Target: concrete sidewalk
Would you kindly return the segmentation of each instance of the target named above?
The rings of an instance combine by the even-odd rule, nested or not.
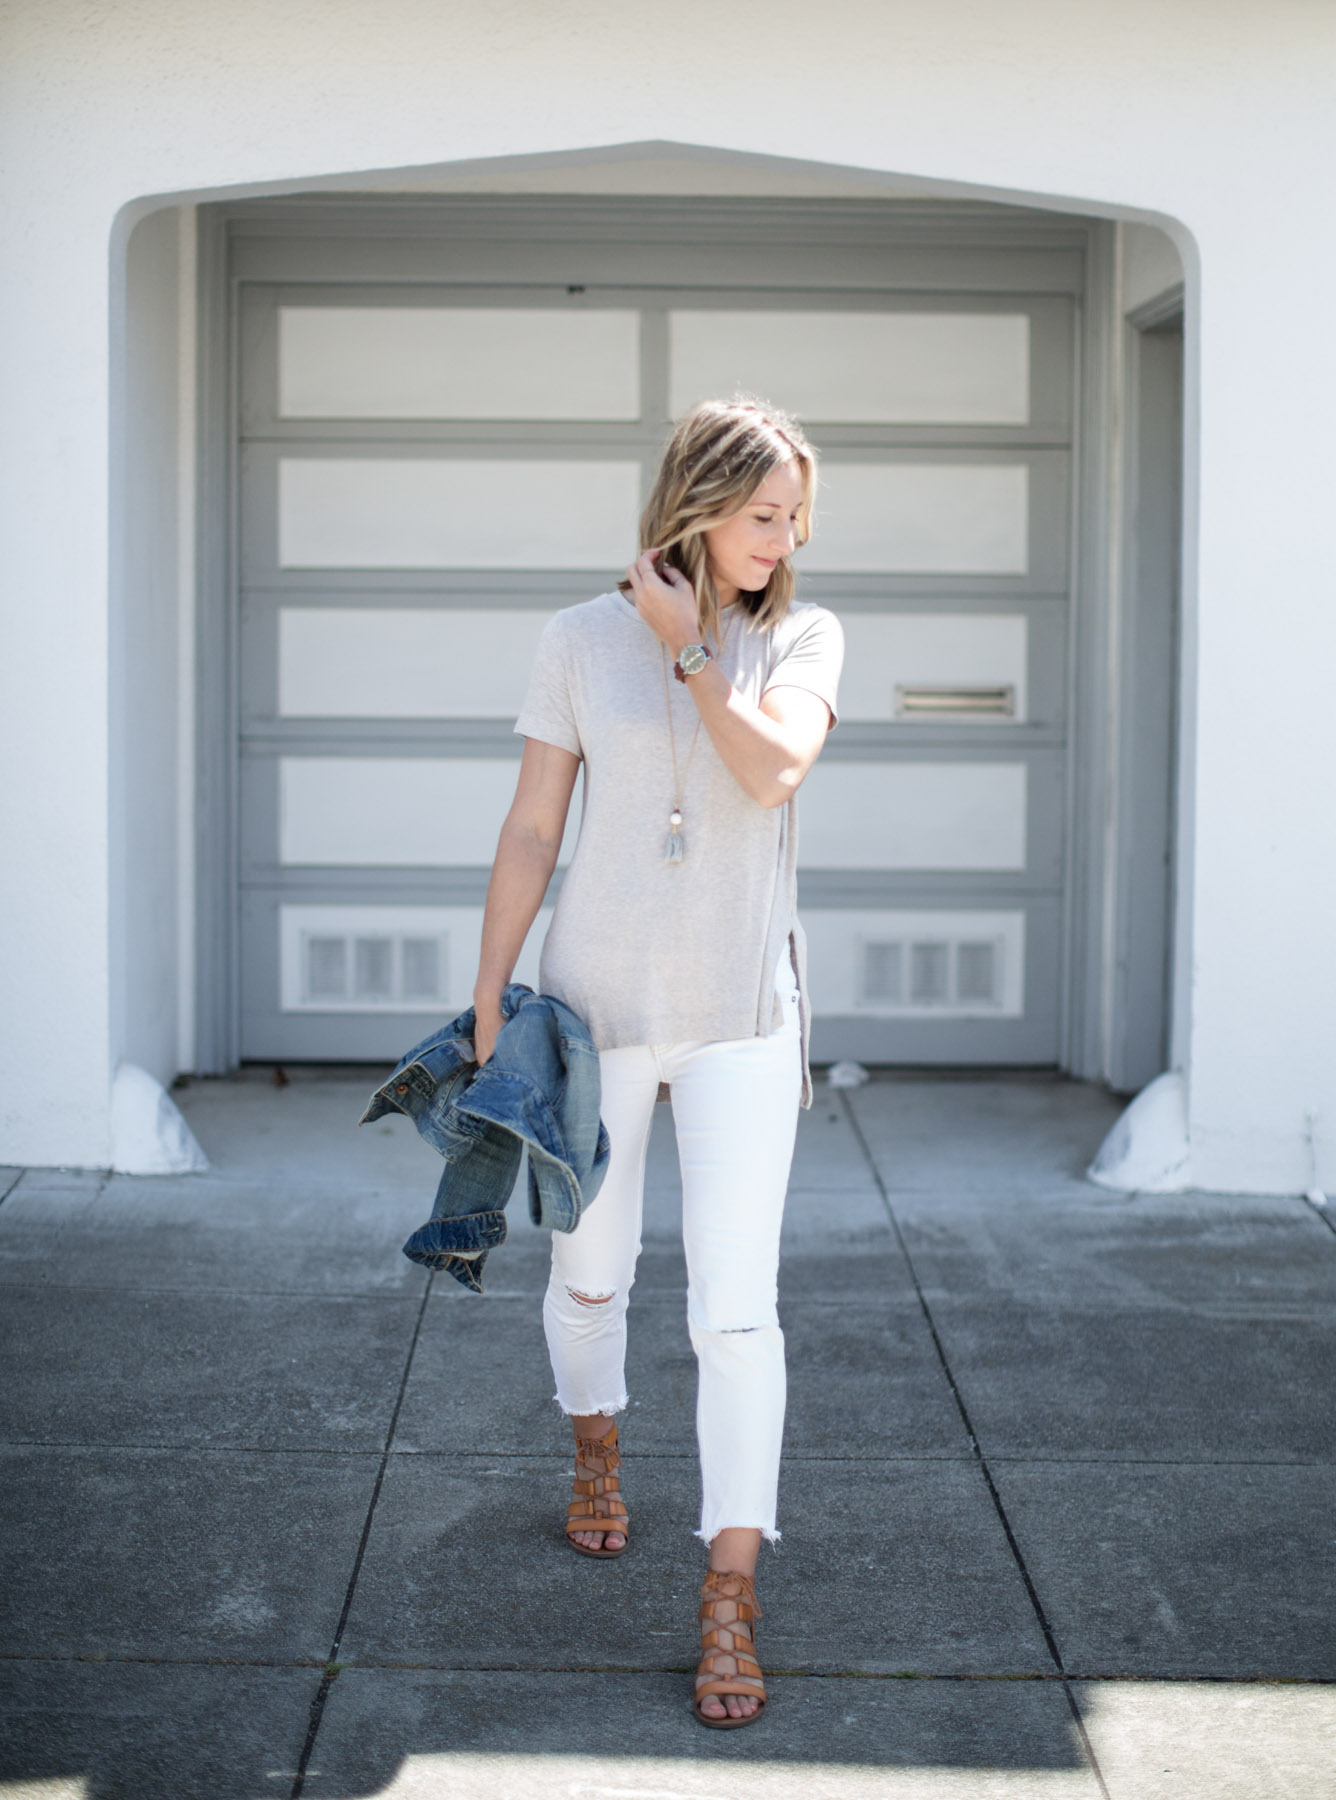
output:
[[[561,1542],[569,1473],[566,1428],[552,1405],[539,1314],[547,1243],[512,1206],[512,1238],[489,1262],[483,1299],[407,1264],[398,1245],[425,1216],[440,1166],[404,1121],[352,1129],[374,1076],[201,1082],[179,1096],[214,1169],[181,1181],[17,1170],[0,1179],[0,1271],[5,1333],[1,1800],[257,1800],[261,1796],[443,1800],[823,1800],[836,1796],[963,1800],[1323,1800],[1336,1794],[1336,1466],[1333,1413],[1336,1232],[1302,1199],[1111,1196],[1080,1177],[1117,1108],[1098,1091],[1058,1080],[881,1079],[846,1097],[823,1088],[802,1124],[789,1206],[783,1304],[792,1376],[780,1552],[762,1561],[759,1646],[772,1697],[766,1719],[742,1733],[705,1733],[689,1717],[697,1571],[693,1399],[668,1108],[656,1120],[646,1244],[631,1310],[632,1407],[623,1427],[634,1546],[623,1560],[591,1564]]]

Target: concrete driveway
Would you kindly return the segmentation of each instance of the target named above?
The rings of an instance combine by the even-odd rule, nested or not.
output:
[[[779,1552],[762,1560],[758,1644],[772,1698],[765,1720],[743,1733],[707,1734],[689,1718],[697,1570],[692,1360],[686,1334],[670,1117],[661,1107],[651,1154],[647,1237],[631,1311],[632,1405],[623,1429],[634,1547],[614,1563],[575,1558],[561,1540],[569,1472],[566,1429],[552,1404],[539,1316],[547,1244],[513,1205],[511,1239],[489,1261],[481,1299],[404,1261],[398,1245],[426,1215],[440,1165],[403,1120],[353,1129],[377,1071],[274,1081],[261,1070],[177,1095],[214,1166],[203,1176],[151,1179],[30,1169],[1,1175],[3,1690],[0,1800],[254,1800],[260,1796],[445,1800],[901,1800],[1320,1800],[1336,1795],[1336,1336],[1336,1230],[1301,1198],[1113,1196],[1081,1178],[1117,1106],[1097,1090],[1057,1079],[880,1078],[848,1095],[823,1088],[801,1127],[786,1227],[783,1308],[792,1379]]]

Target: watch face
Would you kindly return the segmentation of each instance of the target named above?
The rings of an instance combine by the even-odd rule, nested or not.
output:
[[[693,644],[684,647],[679,660],[683,672],[689,675],[697,673],[703,668],[708,660],[708,654],[700,644]]]

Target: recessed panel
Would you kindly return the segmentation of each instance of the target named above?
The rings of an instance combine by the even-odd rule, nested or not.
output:
[[[845,613],[840,616],[847,648],[840,687],[840,712],[842,720],[890,722],[908,716],[938,718],[942,709],[905,707],[903,691],[929,697],[934,689],[948,696],[953,689],[966,696],[996,689],[1011,689],[1013,709],[1005,716],[1018,722],[1027,718],[1027,621],[1025,616],[976,613]],[[959,709],[962,721],[992,722],[988,711]]]
[[[674,417],[700,399],[742,391],[759,394],[805,420],[853,423],[1026,424],[1030,415],[1029,318],[1023,314],[944,312],[927,313],[678,311],[670,314],[670,406]]]
[[[859,1015],[931,1020],[955,1018],[1018,1018],[1023,1015],[1025,987],[1025,915],[1022,911],[833,909],[808,908],[802,915],[808,948],[808,975],[814,1015]]]
[[[518,759],[426,758],[289,757],[280,759],[280,861],[285,865],[449,867],[485,867],[494,861],[500,828],[513,799],[520,766]],[[559,863],[568,862],[578,834],[580,804],[573,797]]]
[[[431,1014],[445,1022],[469,1006],[478,969],[483,907],[281,905],[279,909],[281,1011],[288,1013],[382,1012]],[[520,953],[512,979],[538,990],[539,953],[552,913],[546,907],[537,916]]]
[[[957,871],[1021,871],[1026,861],[1026,766],[1022,763],[947,762],[845,763],[831,761],[816,765],[804,783],[800,806],[799,867],[811,869]]]
[[[520,610],[377,608],[282,608],[279,613],[279,711],[283,717],[468,718],[514,719],[523,701],[539,637],[552,613]]]
[[[278,466],[278,558],[283,568],[610,569],[628,563],[636,546],[640,472],[634,461],[301,458],[283,457]]]
[[[858,572],[1016,575],[1028,568],[1029,478],[1025,464],[912,462],[852,463],[823,460],[814,537],[799,553],[799,567],[806,572],[854,573]]]
[[[279,412],[285,418],[543,420],[633,420],[639,417],[639,315],[631,310],[559,311],[549,309],[377,307],[279,307],[278,312]]]

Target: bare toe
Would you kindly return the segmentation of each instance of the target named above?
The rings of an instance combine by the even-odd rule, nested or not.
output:
[[[618,1471],[620,1464],[616,1425],[612,1425],[603,1438],[585,1438],[577,1434],[575,1468],[572,1497],[567,1520],[567,1536],[574,1547],[591,1553],[616,1554],[628,1544],[626,1527],[616,1531],[606,1528],[572,1529],[578,1525],[589,1525],[594,1518],[626,1517],[624,1505],[620,1502]]]
[[[748,1723],[762,1710],[764,1692],[750,1692],[746,1689],[761,1689],[761,1671],[755,1660],[751,1623],[759,1613],[751,1577],[735,1571],[708,1570],[701,1591],[702,1654],[697,1674],[697,1714],[709,1724]],[[722,1687],[725,1691],[702,1695],[701,1688]]]

